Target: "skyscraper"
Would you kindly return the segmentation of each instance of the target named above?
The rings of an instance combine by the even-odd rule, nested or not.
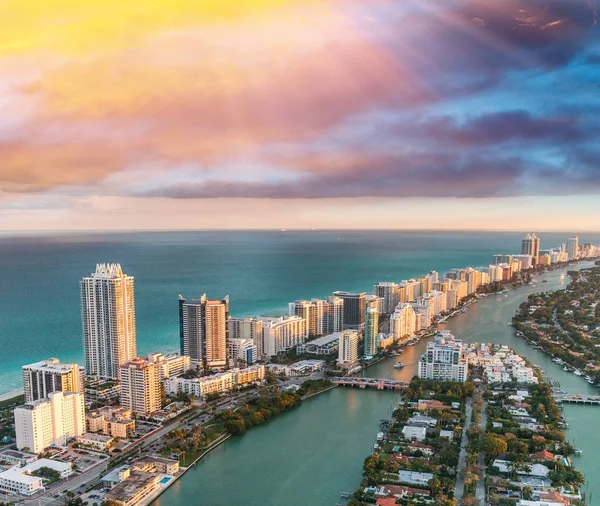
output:
[[[51,358],[50,359],[40,362],[23,366],[23,382],[24,386],[25,402],[29,403],[47,397],[50,393],[59,391],[64,392],[74,392],[82,394],[84,390],[83,377],[83,369],[76,364],[61,364],[57,358]]]
[[[193,365],[207,369],[224,367],[227,362],[227,348],[229,297],[219,300],[208,300],[205,293],[199,300],[187,300],[180,295],[179,300],[180,330],[180,348],[181,354],[190,356]]]
[[[364,324],[364,320],[366,305],[365,293],[354,293],[339,291],[334,292],[334,296],[343,300],[343,329],[355,329],[362,330]]]
[[[118,378],[120,364],[136,357],[136,336],[134,290],[134,278],[124,274],[119,264],[97,264],[95,273],[83,278],[80,283],[81,293],[83,335],[85,359],[85,370],[87,374],[105,378]]]
[[[578,236],[573,236],[575,237],[568,238],[567,241],[566,247],[566,251],[568,255],[568,259],[571,260],[576,259],[578,256],[579,251],[578,240]]]
[[[147,415],[161,408],[161,395],[159,369],[158,364],[146,360],[142,358],[138,358],[127,362],[120,366],[119,382],[120,394],[120,403],[123,408],[132,410],[137,415]]]
[[[383,313],[388,314],[393,313],[400,300],[400,288],[395,282],[379,282],[374,287],[374,294],[382,299],[383,299]]]
[[[310,301],[304,300],[298,300],[288,304],[289,316],[300,316],[306,320],[309,337],[313,337],[338,332],[342,330],[343,310],[344,304],[342,299],[335,297],[328,297],[328,300],[312,299]]]
[[[533,257],[533,261],[534,265],[538,263],[540,246],[540,239],[534,234],[528,234],[522,241],[521,254],[525,255],[529,255]]]
[[[377,352],[377,339],[379,323],[379,312],[376,304],[370,304],[366,311],[365,318],[364,345],[364,356],[374,356]]]

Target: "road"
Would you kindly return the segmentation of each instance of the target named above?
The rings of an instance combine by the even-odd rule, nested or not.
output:
[[[466,405],[465,424],[462,435],[461,442],[461,448],[459,456],[459,462],[457,468],[457,480],[454,495],[458,503],[462,499],[464,491],[464,487],[463,472],[466,466],[466,460],[468,441],[468,437],[467,432],[471,425],[472,407],[472,399],[469,399]]]
[[[482,475],[477,483],[476,490],[476,497],[481,505],[485,504],[485,480],[486,472],[485,459],[484,455],[482,451],[480,451],[478,457],[478,464],[482,471]],[[484,401],[482,406],[481,419],[480,427],[485,431],[487,420],[486,410],[488,402]]]

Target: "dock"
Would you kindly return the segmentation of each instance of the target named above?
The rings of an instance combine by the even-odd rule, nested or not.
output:
[[[552,395],[556,402],[562,403],[586,404],[591,405],[600,405],[600,396],[585,395],[573,394],[560,394],[556,393]]]

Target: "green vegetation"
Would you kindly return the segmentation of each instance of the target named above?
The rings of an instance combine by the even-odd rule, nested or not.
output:
[[[307,395],[313,394],[330,388],[334,386],[334,385],[330,380],[326,379],[317,379],[315,380],[309,380],[305,381],[297,392],[300,397],[304,397]]]
[[[60,472],[45,466],[31,473],[34,476],[41,477],[45,479],[50,483],[60,480]]]
[[[461,383],[448,381],[442,382],[414,378],[404,393],[405,399],[409,401],[415,401],[425,398],[430,398],[444,402],[450,402],[463,401],[472,396],[476,386],[470,382]]]

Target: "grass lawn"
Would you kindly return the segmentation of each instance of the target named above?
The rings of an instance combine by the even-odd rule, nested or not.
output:
[[[391,453],[383,452],[379,455],[380,460],[385,462],[391,459],[392,455]]]

